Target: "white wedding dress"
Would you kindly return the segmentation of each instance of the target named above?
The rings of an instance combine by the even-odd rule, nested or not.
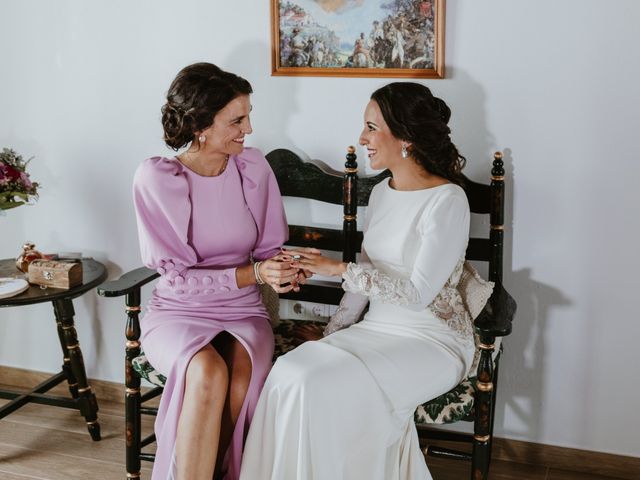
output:
[[[464,191],[453,183],[417,191],[395,191],[386,179],[375,187],[371,195],[364,233],[365,262],[349,265],[344,277],[345,300],[329,326],[330,331],[358,315],[369,299],[371,307],[361,322],[331,334],[319,341],[306,343],[278,359],[268,377],[258,403],[245,446],[240,480],[431,480],[420,446],[412,416],[417,406],[451,389],[466,376],[473,361],[474,345],[470,316],[460,313],[460,297],[455,288],[460,275],[469,233],[469,208]]]

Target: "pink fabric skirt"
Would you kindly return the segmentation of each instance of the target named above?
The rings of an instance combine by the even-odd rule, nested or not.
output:
[[[224,462],[224,480],[235,480],[239,478],[243,446],[259,395],[271,366],[274,346],[273,332],[265,308],[262,304],[256,286],[251,286],[227,293],[208,297],[205,304],[192,297],[173,297],[157,290],[149,303],[147,312],[141,321],[142,334],[141,341],[143,349],[151,365],[167,378],[155,424],[157,448],[153,471],[152,480],[172,480],[175,476],[175,445],[178,422],[183,403],[186,369],[192,357],[201,349],[208,344],[221,332],[227,332],[235,337],[246,348],[252,363],[252,375],[248,389]]]

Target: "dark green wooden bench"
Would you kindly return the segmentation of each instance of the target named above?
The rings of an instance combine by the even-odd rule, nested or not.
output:
[[[502,286],[504,178],[501,156],[498,152],[494,159],[490,186],[468,180],[465,189],[473,213],[489,215],[491,226],[488,238],[470,238],[466,259],[489,263],[489,280],[495,282],[494,292],[484,309],[474,321],[480,356],[477,375],[467,379],[449,392],[418,407],[414,415],[422,442],[441,440],[472,442],[474,451],[470,454],[430,445],[424,451],[433,456],[472,460],[471,479],[486,479],[490,461],[499,355],[494,354],[496,338],[509,335],[516,308],[515,302]],[[386,171],[376,176],[358,177],[355,150],[350,146],[343,172],[335,171],[319,160],[306,162],[289,150],[279,149],[268,153],[267,158],[275,174],[283,197],[305,198],[343,206],[342,228],[324,228],[308,225],[290,225],[290,246],[312,247],[341,253],[344,261],[355,261],[362,241],[362,232],[357,230],[357,208],[366,206],[373,186],[390,174]],[[156,272],[142,267],[124,274],[120,279],[105,283],[98,288],[98,294],[107,297],[124,296],[127,314],[125,359],[126,456],[127,478],[138,478],[141,460],[153,461],[154,456],[141,450],[155,440],[153,433],[142,439],[140,414],[156,414],[156,409],[145,407],[145,402],[161,394],[165,378],[148,363],[140,348],[140,327],[138,317],[141,310],[141,288],[159,276]],[[339,283],[311,282],[299,292],[280,295],[284,299],[338,305],[343,293]],[[305,320],[282,319],[274,331],[276,346],[274,359],[295,347],[297,342],[292,333],[294,324]],[[458,422],[462,420],[474,422],[474,434],[468,434],[431,429],[430,425]],[[141,394],[141,377],[157,387]]]

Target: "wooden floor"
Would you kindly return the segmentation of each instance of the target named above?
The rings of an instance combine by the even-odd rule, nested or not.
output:
[[[102,441],[96,442],[91,440],[84,421],[77,411],[40,405],[30,404],[0,420],[0,480],[19,480],[34,479],[51,480],[66,479],[101,480],[124,479],[126,476],[124,468],[124,425],[123,408],[121,404],[99,401],[99,420],[101,425]],[[143,464],[143,478],[150,478],[151,464]],[[144,422],[150,426],[150,421]]]
[[[122,404],[99,400],[99,418],[102,428],[102,441],[96,442],[91,441],[83,419],[77,411],[54,407],[30,404],[0,420],[0,480],[25,480],[29,479],[48,480],[102,480],[125,479],[124,460],[124,416]],[[489,478],[496,480],[613,480],[613,478],[559,470],[538,466],[501,461],[493,461]],[[469,464],[438,459],[428,458],[428,464],[434,480],[467,480],[469,476]],[[143,462],[142,479],[150,479],[151,465]],[[152,419],[146,418],[142,420],[146,428],[151,428]],[[0,405],[7,402],[0,399]],[[64,394],[64,390],[55,393]]]
[[[492,480],[614,480],[615,477],[608,477],[548,468],[543,466],[538,466],[495,460],[492,461],[489,478]],[[428,458],[427,463],[434,480],[468,480],[470,472],[469,464],[462,462],[447,460]]]

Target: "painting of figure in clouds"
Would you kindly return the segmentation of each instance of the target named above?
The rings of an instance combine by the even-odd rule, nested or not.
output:
[[[411,77],[442,78],[444,73],[444,0],[272,0],[272,48],[273,74],[280,75],[347,76]]]

